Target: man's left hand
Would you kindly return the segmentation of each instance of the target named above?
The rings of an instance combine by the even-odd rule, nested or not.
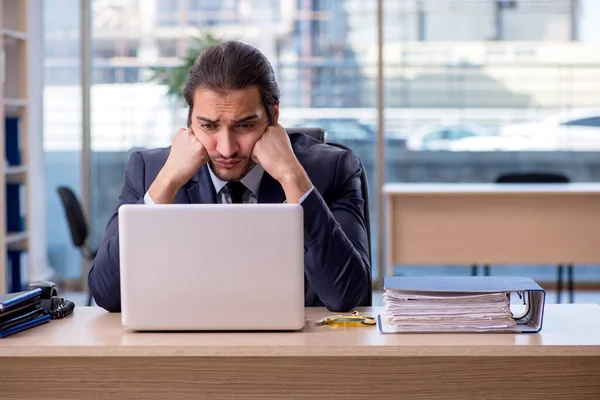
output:
[[[266,130],[258,141],[255,143],[252,155],[252,159],[263,167],[265,171],[280,183],[284,190],[286,197],[288,203],[299,203],[300,198],[309,191],[312,185],[304,169],[294,154],[287,131],[278,123],[273,126],[268,126]]]

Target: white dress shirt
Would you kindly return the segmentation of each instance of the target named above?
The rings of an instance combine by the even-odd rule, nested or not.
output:
[[[240,181],[247,189],[242,198],[243,203],[256,204],[258,201],[260,189],[260,185],[264,172],[263,166],[256,164]],[[231,196],[226,186],[228,182],[220,179],[215,175],[209,165],[208,168],[213,185],[215,189],[217,203],[226,204],[231,204],[232,202]],[[145,193],[144,200],[144,204],[155,204],[148,192]],[[314,190],[314,185],[301,197],[299,203],[301,204],[306,197]]]

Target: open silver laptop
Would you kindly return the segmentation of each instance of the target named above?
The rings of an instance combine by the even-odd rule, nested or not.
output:
[[[119,211],[119,233],[122,321],[124,327],[131,330],[295,330],[304,327],[304,273],[303,214],[301,206],[288,204],[235,204],[187,205],[123,205]]]

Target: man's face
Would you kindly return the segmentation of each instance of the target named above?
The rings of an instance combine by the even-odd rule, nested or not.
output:
[[[227,181],[240,180],[256,164],[250,159],[254,145],[265,131],[268,125],[268,121],[258,88],[254,85],[244,89],[218,92],[203,88],[199,88],[195,93],[191,127],[196,136],[206,149],[210,159],[210,166],[215,175],[222,180]],[[276,119],[278,105],[273,110]]]

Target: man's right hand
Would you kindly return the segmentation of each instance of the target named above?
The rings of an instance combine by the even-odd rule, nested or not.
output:
[[[188,182],[201,166],[209,161],[208,153],[202,144],[193,133],[192,129],[186,129],[182,128],[176,134],[171,147],[169,156],[163,167],[150,187],[149,192],[151,199],[157,204],[169,204],[173,203],[177,191],[187,182]]]

